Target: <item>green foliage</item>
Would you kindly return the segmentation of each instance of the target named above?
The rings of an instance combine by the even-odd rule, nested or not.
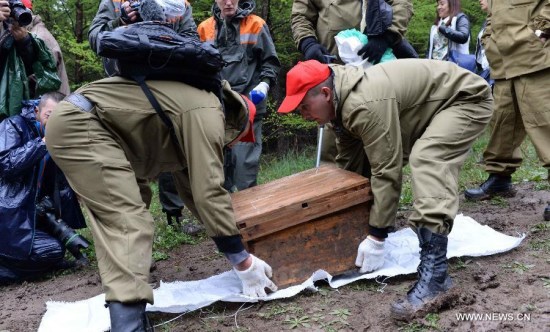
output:
[[[307,328],[311,327],[310,320],[310,316],[292,317],[287,316],[284,321],[284,323],[288,325],[289,329],[293,329],[302,327]]]
[[[506,207],[508,206],[508,202],[505,198],[498,196],[494,196],[496,197],[491,198],[490,203],[493,205],[502,207]]]
[[[542,251],[546,253],[550,253],[550,239],[546,239],[542,240],[538,240],[532,241],[530,243],[530,248],[537,251]],[[548,262],[550,263],[550,259]]]
[[[504,264],[503,267],[504,269],[512,271],[518,274],[522,274],[533,268],[536,265],[532,264],[526,264],[516,261],[513,262],[508,264]]]
[[[434,313],[429,313],[431,314],[427,314],[425,318],[424,318],[427,323],[426,326],[436,329],[439,329],[438,324],[440,318],[438,314]]]
[[[330,314],[339,318],[343,320],[346,320],[351,314],[351,312],[346,308],[337,308],[339,309],[334,309],[334,310],[330,312]]]
[[[285,147],[284,152],[288,149],[296,148],[300,149],[307,145],[308,142],[310,145],[314,144],[318,129],[317,123],[305,120],[300,116],[292,113],[282,116],[274,112],[269,112],[264,119],[263,128],[263,140],[266,145],[278,144],[279,145],[283,144]]]
[[[71,87],[73,89],[77,88],[84,83],[99,79],[103,77],[103,69],[100,60],[90,48],[87,41],[87,30],[91,21],[95,15],[100,2],[93,0],[42,0],[33,2],[33,12],[41,16],[43,21],[49,30],[58,42],[62,51]]]
[[[532,233],[545,232],[549,230],[550,230],[550,222],[544,222],[534,225],[531,229],[531,231]]]
[[[172,249],[182,244],[197,244],[197,239],[189,235],[184,233],[177,227],[161,222],[162,223],[157,223],[155,233],[153,249],[153,255],[156,261],[169,258],[165,251]]]
[[[469,264],[473,262],[472,261],[467,259],[468,260],[462,260],[462,258],[457,258],[449,260],[450,266],[451,269],[456,271],[457,270],[466,269]]]

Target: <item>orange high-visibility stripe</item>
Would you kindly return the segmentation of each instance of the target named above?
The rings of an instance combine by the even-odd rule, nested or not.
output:
[[[253,16],[248,16],[243,19],[240,24],[240,40],[241,44],[253,44],[257,43],[258,37],[265,23],[263,19],[255,15],[251,15]],[[214,17],[210,17],[201,23],[198,28],[198,33],[202,42],[207,42],[205,41],[214,42],[216,35],[216,23]]]
[[[259,34],[265,22],[263,19],[258,16],[254,15],[253,15],[245,17],[241,22],[240,27],[240,34]]]
[[[205,41],[213,42],[215,38],[216,32],[215,22],[214,17],[211,17],[200,23],[197,30],[200,38],[202,42],[207,42]]]

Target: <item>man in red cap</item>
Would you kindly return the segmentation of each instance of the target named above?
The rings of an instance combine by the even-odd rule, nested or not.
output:
[[[431,308],[453,285],[447,271],[447,235],[451,230],[458,208],[458,173],[474,140],[483,132],[492,115],[492,96],[490,86],[481,78],[449,62],[413,59],[405,59],[377,65],[365,70],[359,67],[322,64],[314,60],[299,63],[288,72],[286,96],[278,111],[283,114],[298,109],[306,120],[312,120],[321,124],[332,123],[337,134],[337,164],[342,168],[362,173],[362,159],[365,151],[372,172],[371,183],[374,200],[369,219],[369,234],[359,246],[356,263],[362,273],[376,270],[384,266],[384,240],[394,226],[401,189],[402,169],[406,162],[410,164],[414,201],[409,223],[418,235],[421,249],[417,281],[404,298],[391,306],[392,317],[401,320],[409,320]]]
[[[217,95],[176,81],[146,81],[164,113],[173,125],[173,132],[166,126],[136,82],[120,77],[113,77],[91,83],[81,88],[61,102],[48,121],[46,140],[48,151],[88,210],[99,269],[105,291],[111,319],[111,331],[148,331],[145,310],[146,303],[153,303],[153,291],[148,281],[152,252],[154,221],[141,196],[136,177],[153,177],[162,172],[173,172],[177,190],[186,205],[205,226],[207,233],[214,241],[219,251],[225,254],[242,283],[244,294],[253,297],[265,296],[265,288],[278,289],[270,279],[272,271],[269,265],[246,251],[235,222],[229,193],[224,189],[223,150],[225,146],[231,146],[243,138],[253,141],[253,136],[247,135],[254,118],[254,112],[243,96],[231,90],[225,81],[223,93],[225,112]]]

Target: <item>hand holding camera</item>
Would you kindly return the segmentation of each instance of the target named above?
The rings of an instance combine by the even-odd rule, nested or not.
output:
[[[121,3],[121,16],[120,18],[123,24],[126,25],[142,21],[155,21],[172,23],[176,23],[182,19],[186,9],[185,2],[178,0],[131,0]]]
[[[49,234],[58,239],[76,259],[76,264],[81,266],[88,265],[89,261],[86,256],[81,250],[88,248],[90,244],[85,238],[78,234],[61,219],[56,219],[54,204],[52,200],[49,196],[45,196],[40,202],[36,204],[36,213],[37,215],[43,223]]]
[[[131,24],[137,22],[140,17],[138,9],[139,9],[140,2],[138,1],[126,1],[121,4],[121,21],[126,25]]]
[[[26,8],[24,4],[19,0],[0,0],[0,22],[9,19],[15,24],[19,27],[23,27],[29,25],[32,21],[32,14],[30,10]]]
[[[9,18],[11,10],[10,10],[8,1],[6,0],[0,0],[0,22],[3,21],[4,21]]]
[[[16,41],[21,41],[25,39],[28,35],[28,32],[26,28],[22,26],[21,26],[16,22],[14,22],[10,27],[10,32],[13,37]]]

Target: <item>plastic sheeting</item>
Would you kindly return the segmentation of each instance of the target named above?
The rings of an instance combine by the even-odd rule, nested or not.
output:
[[[147,310],[171,313],[180,313],[192,311],[209,305],[217,301],[240,302],[256,302],[257,300],[241,295],[241,282],[232,270],[203,280],[183,282],[161,283],[159,288],[154,290],[155,306],[148,305]],[[386,242],[386,250],[385,263],[381,269],[369,274],[351,273],[334,277],[322,270],[318,270],[303,284],[282,289],[262,299],[264,301],[291,297],[306,289],[315,290],[314,281],[326,279],[331,287],[337,288],[360,279],[372,279],[382,276],[389,277],[405,274],[415,273],[419,260],[418,236],[409,228],[390,234]],[[522,234],[517,237],[509,236],[498,232],[487,226],[481,225],[469,217],[458,215],[455,219],[454,229],[449,236],[448,258],[463,256],[477,257],[491,255],[508,251],[518,246],[526,236]],[[39,328],[39,332],[50,331],[106,331],[109,327],[109,312],[104,306],[106,296],[102,294],[90,299],[72,303],[54,302],[47,302],[47,309]]]

